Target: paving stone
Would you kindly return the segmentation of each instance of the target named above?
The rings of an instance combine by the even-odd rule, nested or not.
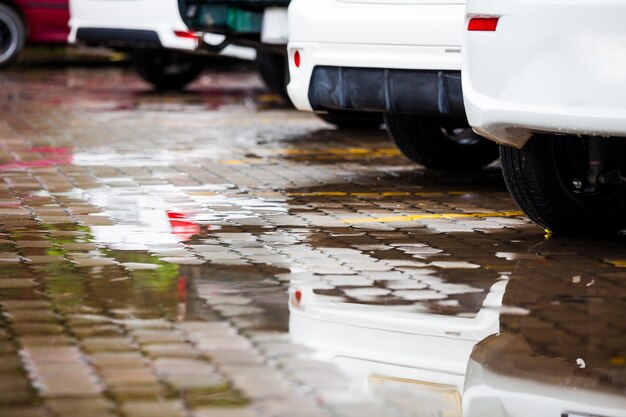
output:
[[[132,342],[128,339],[124,337],[90,337],[82,339],[81,343],[87,350],[92,352],[111,351],[130,351],[134,350],[134,346]]]
[[[146,363],[145,358],[138,352],[99,352],[91,355],[90,358],[95,365],[101,368],[117,368],[138,367],[143,367]]]
[[[257,417],[261,415],[254,410],[250,408],[222,408],[212,406],[214,407],[201,407],[193,409],[193,416],[196,417]]]
[[[143,345],[151,344],[173,343],[177,342],[181,343],[185,342],[185,338],[178,332],[171,330],[158,330],[140,329],[132,331],[132,333],[137,342]]]
[[[99,373],[106,385],[154,385],[158,384],[158,380],[150,369],[146,367],[139,367],[111,368],[101,367]]]
[[[121,407],[122,411],[126,417],[186,417],[186,413],[183,406],[179,401],[173,400],[163,400],[150,402],[144,401],[132,401],[124,402]]]
[[[16,322],[56,322],[58,318],[55,313],[49,310],[37,309],[33,309],[15,310],[11,309],[7,315],[10,320]]]
[[[45,402],[49,409],[59,417],[89,416],[90,417],[112,417],[116,415],[113,406],[109,401],[99,398],[80,399],[72,398],[64,398],[60,399],[52,399]]]
[[[33,406],[4,406],[0,405],[0,415],[10,417],[47,417],[47,413],[43,407]]]

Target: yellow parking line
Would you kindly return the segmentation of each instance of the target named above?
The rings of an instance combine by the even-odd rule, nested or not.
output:
[[[314,197],[319,196],[328,197],[347,196],[350,194],[346,192],[342,192],[336,191],[338,192],[319,192],[297,193],[287,193],[288,196],[293,197]]]
[[[343,220],[344,223],[358,224],[361,223],[381,223],[396,222],[421,220],[438,219],[442,218],[447,219],[459,219],[478,218],[501,217],[515,217],[524,215],[521,211],[503,211],[499,212],[477,213],[453,213],[431,214],[425,214],[402,216],[393,216],[373,218],[368,217],[348,219]]]

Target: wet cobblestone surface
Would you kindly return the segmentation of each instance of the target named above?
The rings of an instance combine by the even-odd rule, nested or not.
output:
[[[498,375],[506,378],[496,399],[507,409],[507,392],[531,392],[531,387],[552,386],[548,401],[570,397],[574,389],[582,399],[573,411],[623,416],[626,382],[626,248],[622,242],[551,240],[519,213],[505,189],[497,166],[474,174],[427,172],[401,156],[383,131],[337,131],[312,115],[296,112],[278,98],[265,93],[254,72],[208,72],[186,93],[154,93],[127,71],[114,68],[44,70],[22,69],[0,75],[0,416],[112,417],[393,416],[460,415],[460,394],[474,401],[464,405],[467,416],[489,408],[496,401],[472,389],[474,383],[490,387]],[[464,383],[468,362],[485,377]]]

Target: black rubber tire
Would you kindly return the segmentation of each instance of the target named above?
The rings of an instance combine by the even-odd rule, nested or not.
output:
[[[15,61],[23,49],[26,41],[26,30],[25,25],[21,17],[11,8],[3,4],[0,4],[0,68],[5,68]]]
[[[382,114],[376,113],[362,112],[352,111],[331,111],[327,113],[317,113],[317,116],[326,122],[335,125],[338,129],[355,130],[372,130],[380,128],[383,122]]]
[[[494,143],[481,137],[472,131],[465,119],[458,118],[407,114],[385,113],[385,122],[390,135],[401,152],[407,157],[413,161],[428,168],[437,170],[458,171],[478,170],[494,161],[498,158],[498,146]],[[454,136],[451,132],[458,129],[460,133]]]
[[[164,49],[134,49],[131,54],[131,61],[136,71],[143,79],[151,84],[156,88],[162,90],[179,90],[184,88],[188,84],[197,78],[202,71],[204,66],[201,58],[193,55]]]
[[[258,71],[262,79],[270,91],[283,97],[288,98],[286,87],[287,83],[287,66],[286,57],[281,54],[262,52],[257,52],[256,65]]]
[[[529,218],[539,225],[555,233],[566,235],[600,235],[613,234],[626,228],[626,184],[612,186],[607,191],[590,195],[583,195],[573,190],[573,176],[568,174],[568,165],[575,167],[580,163],[579,169],[587,170],[582,164],[588,161],[585,138],[550,135],[534,135],[521,150],[505,146],[500,147],[502,169],[505,181],[514,200]],[[626,159],[626,139],[604,139],[620,142],[618,151],[613,153],[617,158]]]

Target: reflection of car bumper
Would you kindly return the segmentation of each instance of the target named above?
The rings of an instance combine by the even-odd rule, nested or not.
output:
[[[626,30],[622,18],[626,12],[626,4],[609,0],[585,0],[565,5],[561,0],[548,0],[530,5],[526,1],[514,0],[489,1],[475,0],[468,5],[467,16],[500,16],[495,32],[468,31],[465,36],[463,71],[463,88],[468,119],[478,132],[501,143],[522,146],[532,132],[546,132],[616,136],[626,136],[626,74],[623,70],[626,59]]]
[[[308,346],[316,350],[319,357],[327,359],[342,357],[361,361],[362,365],[387,364],[391,367],[403,367],[410,371],[412,379],[453,386],[460,392],[468,358],[475,343],[499,329],[499,312],[492,308],[480,308],[476,315],[465,317],[441,316],[422,312],[415,306],[388,306],[355,304],[317,293],[313,287],[303,284],[291,289],[289,305],[290,312],[289,329],[291,338],[294,342]],[[507,281],[503,280],[495,283],[483,302],[484,306],[500,305]]]
[[[614,417],[623,416],[626,409],[626,398],[620,389],[611,390],[609,384],[605,384],[599,374],[583,372],[575,362],[540,355],[534,352],[522,336],[504,333],[490,337],[482,341],[474,348],[468,363],[463,395],[463,416],[468,417],[498,416],[509,417],[546,416],[595,416]]]
[[[460,70],[460,49],[464,4],[380,4],[343,2],[332,0],[318,0],[314,2],[303,0],[293,0],[289,9],[289,34],[290,40],[288,48],[290,77],[288,92],[296,107],[303,110],[313,110],[308,98],[311,78],[316,67],[325,66],[351,68],[452,71]],[[296,67],[294,57],[296,50],[300,56],[300,66]]]
[[[291,307],[289,320],[290,338],[294,343],[303,345],[315,350],[318,358],[325,360],[350,360],[362,369],[357,373],[366,375],[370,374],[387,375],[394,370],[401,372],[405,378],[450,386],[461,392],[467,360],[476,341],[459,338],[450,338],[429,334],[430,328],[425,327],[422,335],[419,322],[411,325],[411,331],[397,331],[374,325],[362,325],[350,322],[350,316],[344,320],[340,317],[330,317],[322,311],[315,311],[311,314]],[[394,326],[398,321],[389,320],[389,325]],[[375,368],[379,372],[372,372]]]

